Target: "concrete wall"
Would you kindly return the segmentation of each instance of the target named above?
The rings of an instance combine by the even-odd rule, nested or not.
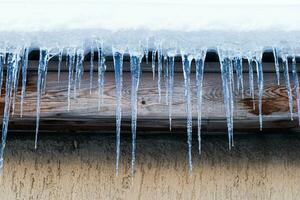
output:
[[[293,199],[300,199],[300,135],[293,134],[271,135],[241,135],[235,137],[235,149],[228,151],[227,136],[208,136],[203,138],[203,149],[201,157],[197,153],[196,138],[194,139],[193,160],[193,172],[189,176],[186,153],[186,139],[185,135],[151,136],[138,136],[136,172],[135,176],[131,178],[130,161],[130,136],[123,136],[122,145],[120,172],[117,178],[115,174],[115,150],[114,135],[76,135],[72,134],[56,135],[40,135],[38,150],[34,150],[34,134],[26,135],[10,135],[6,149],[4,170],[1,178],[0,195],[0,200],[13,199],[145,199]]]

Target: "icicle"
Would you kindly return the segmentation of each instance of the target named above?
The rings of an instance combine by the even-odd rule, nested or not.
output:
[[[190,83],[190,76],[192,57],[188,55],[187,55],[183,52],[182,52],[183,72],[184,78],[185,96],[185,100],[187,116],[187,138],[188,150],[189,170],[191,173],[192,169],[192,111],[191,102]]]
[[[255,109],[254,93],[254,85],[253,70],[252,58],[248,58],[249,75],[249,84],[250,96],[252,97],[253,105],[253,109]]]
[[[262,130],[263,124],[262,107],[263,88],[263,76],[262,59],[262,52],[257,52],[257,54],[254,60],[256,64],[257,77],[258,91],[258,97],[259,103],[258,107],[259,111],[259,118],[260,130]]]
[[[84,52],[82,49],[78,49],[77,51],[76,62],[76,72],[75,76],[74,91],[74,98],[76,98],[77,92],[76,94],[77,90],[77,85],[78,83],[78,87],[80,91],[81,80],[83,76],[83,70],[84,72],[83,68]]]
[[[60,81],[60,79],[61,65],[63,53],[63,49],[61,49],[59,50],[58,61],[58,72],[57,76],[58,84]]]
[[[5,60],[4,54],[0,52],[0,97],[2,93],[3,78],[3,71]]]
[[[105,73],[106,69],[105,60],[105,56],[103,52],[103,45],[102,43],[100,48],[98,48],[98,56],[99,54],[98,61],[98,81],[99,89],[98,93],[99,97],[98,106],[98,111],[100,111],[100,109],[103,104],[103,95],[104,89]]]
[[[122,104],[122,83],[123,63],[123,53],[120,52],[113,49],[113,53],[114,67],[115,73],[116,93],[117,102],[116,109],[116,174],[118,175],[119,166],[120,150],[120,132],[121,126]]]
[[[37,91],[37,98],[36,117],[36,125],[35,144],[35,148],[37,148],[37,144],[39,128],[40,113],[41,105],[41,101],[42,93],[44,86],[45,82],[46,70],[48,62],[49,54],[47,49],[43,48],[41,48],[40,51],[39,64],[38,68],[38,72]]]
[[[275,67],[276,74],[277,80],[277,84],[280,85],[280,71],[279,67],[278,54],[276,48],[272,47],[274,48],[272,48],[273,52]]]
[[[132,170],[132,174],[134,174],[135,158],[136,140],[136,136],[137,116],[137,94],[139,85],[140,73],[140,64],[142,56],[138,53],[131,53],[130,55],[131,75],[131,119],[132,139],[132,160],[131,164]]]
[[[242,98],[242,99],[244,98],[244,94],[243,79],[243,73],[242,58],[238,57],[237,56],[234,60],[236,69],[237,81],[237,88],[238,92],[241,92]]]
[[[168,61],[168,57],[165,55],[163,59],[164,59],[164,74],[165,84],[166,92],[165,97],[166,101],[166,105],[168,105],[169,101],[168,98],[169,98],[168,94],[169,96],[169,91],[168,91],[169,89],[168,84],[169,86],[168,82],[169,78],[169,72]]]
[[[155,66],[156,54],[157,50],[153,50],[152,53],[152,67],[153,81],[155,78]]]
[[[26,82],[27,72],[28,60],[28,56],[29,50],[28,48],[24,48],[23,50],[22,61],[21,59],[22,65],[22,82],[21,99],[20,110],[21,110],[20,115],[22,118],[23,114],[23,108],[24,98],[26,94]]]
[[[288,97],[289,107],[291,120],[293,120],[293,100],[291,87],[290,82],[289,73],[288,58],[286,56],[282,56],[282,58],[284,65],[284,73],[285,83],[287,91]]]
[[[295,56],[293,56],[292,61],[292,74],[294,82],[296,94],[297,104],[297,109],[298,115],[299,127],[300,125],[300,98],[299,87],[299,83],[297,71],[296,64],[296,60]]]
[[[196,77],[197,95],[197,118],[198,132],[197,130],[198,136],[198,144],[199,154],[201,154],[201,129],[202,111],[202,91],[203,81],[204,65],[206,54],[206,50],[203,50],[196,58]]]
[[[68,111],[70,110],[71,102],[71,88],[73,81],[74,66],[75,58],[75,49],[69,49],[67,53],[69,67],[68,65]]]
[[[163,57],[162,53],[161,44],[160,47],[158,49],[158,75],[157,79],[158,93],[158,101],[160,104],[161,100],[161,81],[162,67]]]
[[[13,89],[13,95],[12,110],[12,115],[14,115],[15,111],[15,105],[17,93],[19,81],[20,73],[20,69],[21,69],[19,61],[18,60],[17,69],[17,73],[15,75],[16,77],[14,78]]]
[[[174,79],[174,59],[175,55],[173,54],[169,54],[168,59],[169,75],[168,86],[168,90],[169,94],[168,97],[169,103],[168,101],[169,119],[169,129],[171,132],[172,124],[172,107],[173,95]]]
[[[90,64],[90,81],[89,79],[90,83],[89,82],[90,90],[90,94],[92,93],[92,89],[93,77],[93,71],[94,63],[93,65],[94,57],[94,49],[95,48],[91,47],[91,51]],[[98,56],[100,56],[99,54]]]
[[[233,74],[231,73],[232,69],[232,67],[231,60],[227,57],[224,56],[222,51],[219,49],[218,51],[220,63],[221,71],[222,83],[224,99],[225,110],[227,122],[228,136],[229,144],[229,148],[230,150],[233,145],[233,85],[232,78]]]
[[[7,68],[6,85],[5,104],[3,116],[2,131],[2,137],[0,153],[0,168],[3,168],[3,163],[4,151],[6,144],[6,140],[8,127],[10,112],[11,104],[12,100],[11,99],[12,95],[13,85],[17,76],[16,75],[18,67],[18,54],[12,53],[8,53]]]
[[[146,44],[146,46],[144,50],[145,57],[146,63],[147,65],[149,62],[149,39],[147,39]]]

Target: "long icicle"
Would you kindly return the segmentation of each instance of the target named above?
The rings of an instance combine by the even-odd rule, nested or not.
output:
[[[170,54],[168,57],[169,76],[168,85],[168,93],[169,91],[168,100],[169,100],[168,105],[169,127],[170,132],[172,128],[172,112],[173,96],[174,78],[174,60],[175,56],[174,54]]]
[[[81,80],[83,75],[83,65],[84,55],[84,51],[82,49],[78,49],[77,51],[76,60],[76,68],[75,66],[76,72],[75,76],[74,89],[74,98],[78,97],[77,96],[77,85],[80,91]]]
[[[158,101],[160,104],[161,100],[161,80],[162,68],[163,58],[161,45],[159,45],[158,51],[157,55],[158,53],[158,72],[157,79],[158,95]]]
[[[12,108],[12,115],[16,114],[15,113],[15,105],[17,93],[19,83],[19,79],[21,71],[21,65],[20,60],[18,60],[17,69],[17,71],[15,75],[16,77],[14,78],[13,89],[13,93]]]
[[[163,59],[164,61],[164,78],[166,91],[165,94],[165,98],[166,104],[167,106],[169,102],[168,97],[169,99],[169,86],[168,88],[169,82],[168,84],[169,78],[169,74],[168,59],[167,55],[164,55]]]
[[[8,126],[10,113],[12,93],[14,80],[17,76],[16,76],[18,65],[18,54],[12,53],[8,53],[7,68],[6,85],[5,104],[3,116],[2,131],[2,137],[0,155],[0,168],[3,168],[3,164],[4,150],[6,145],[6,141]]]
[[[294,82],[295,88],[296,97],[297,103],[297,107],[298,117],[299,127],[300,125],[300,100],[299,83],[297,71],[296,62],[296,58],[297,57],[293,56],[292,61],[292,74]]]
[[[100,109],[103,104],[103,96],[104,88],[105,74],[106,68],[105,61],[105,56],[103,50],[103,44],[101,43],[100,47],[98,49],[98,56],[99,54],[98,61],[98,94],[99,98],[98,105],[98,111],[100,111]]]
[[[202,115],[202,92],[203,82],[204,66],[206,54],[206,50],[203,50],[196,58],[196,77],[197,95],[197,122],[198,130],[197,128],[198,142],[198,146],[199,154],[201,154],[201,133]]]
[[[93,73],[94,63],[93,65],[94,59],[94,49],[95,48],[91,47],[91,51],[90,62],[90,67],[89,82],[90,80],[89,84],[90,90],[90,94],[92,93],[93,79]],[[100,56],[99,53],[98,56]]]
[[[136,137],[137,117],[137,94],[139,85],[140,73],[140,66],[142,55],[138,53],[131,53],[130,57],[131,75],[131,120],[132,140],[132,159],[131,164],[132,174],[134,174],[135,161],[136,141]]]
[[[288,58],[286,56],[282,56],[282,58],[284,65],[284,74],[286,89],[287,89],[288,99],[289,104],[290,116],[291,120],[293,120],[293,100],[291,87],[289,75],[289,69]]]
[[[121,126],[122,106],[122,86],[123,82],[122,78],[123,70],[123,53],[115,50],[113,48],[113,54],[114,66],[115,74],[116,94],[117,101],[116,110],[116,175],[118,175],[119,169],[120,149],[120,136]]]
[[[228,136],[229,146],[230,150],[233,145],[233,96],[232,92],[233,93],[232,73],[232,67],[231,60],[227,57],[225,56],[223,51],[219,49],[218,50],[219,58],[220,62],[221,72],[222,83],[224,100],[225,110],[227,122]]]
[[[68,111],[70,110],[71,104],[71,87],[73,83],[74,64],[75,60],[75,48],[73,49],[69,49],[67,53],[68,63],[69,67],[68,65]]]
[[[189,171],[191,174],[192,170],[192,111],[191,102],[190,83],[190,76],[192,57],[188,55],[186,55],[183,51],[182,54],[182,62],[184,79],[185,97],[185,104],[187,116],[187,137],[188,151],[188,155]]]
[[[20,113],[20,117],[24,116],[23,115],[23,108],[24,98],[26,94],[26,82],[27,74],[28,58],[29,49],[26,46],[23,51],[22,60],[21,59],[22,63],[22,83],[21,98],[20,111],[21,109]]]
[[[259,51],[254,59],[254,60],[256,64],[257,77],[258,91],[258,97],[259,103],[258,107],[259,111],[259,117],[260,131],[262,131],[263,125],[262,105],[263,91],[263,83],[264,81],[263,76],[262,59],[262,52]]]
[[[49,55],[48,50],[44,48],[41,48],[40,51],[39,64],[38,68],[38,72],[37,91],[37,96],[36,115],[36,124],[35,143],[35,150],[37,147],[38,135],[39,129],[40,115],[41,103],[41,99],[44,86],[45,82],[46,71],[46,67],[48,63],[48,59]]]

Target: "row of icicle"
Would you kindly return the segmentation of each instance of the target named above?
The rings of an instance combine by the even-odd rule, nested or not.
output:
[[[189,169],[192,170],[192,111],[190,86],[191,66],[193,59],[196,65],[197,109],[198,142],[199,154],[201,153],[201,120],[202,90],[206,49],[200,50],[193,54],[189,53],[173,51],[163,51],[163,48],[160,46],[152,51],[152,63],[153,79],[157,71],[158,98],[161,103],[161,80],[163,72],[166,85],[166,103],[169,107],[169,125],[171,131],[172,123],[172,108],[174,77],[174,60],[176,55],[180,54],[182,59],[182,65],[184,80],[184,88],[185,104],[187,116],[187,136]],[[226,49],[217,49],[220,61],[225,110],[227,122],[229,145],[230,149],[233,145],[233,129],[234,91],[237,90],[244,99],[243,72],[243,60],[248,60],[249,82],[249,87],[250,95],[253,100],[253,109],[254,107],[254,70],[257,74],[258,104],[260,129],[262,129],[263,118],[262,114],[263,78],[262,55],[263,51],[250,52],[248,57],[240,54],[233,54]],[[68,69],[68,112],[70,109],[71,101],[71,97],[76,98],[77,92],[80,88],[81,81],[84,72],[84,68],[83,64],[85,56],[84,48],[66,48],[53,52],[49,49],[45,48],[40,48],[38,71],[37,90],[36,121],[35,148],[37,148],[37,142],[38,136],[42,94],[45,94],[48,63],[51,58],[55,56],[58,57],[58,70],[57,77],[59,82],[63,55],[66,55],[66,65]],[[0,87],[2,88],[4,68],[6,64],[5,109],[4,107],[2,130],[2,139],[0,153],[0,167],[3,168],[3,157],[10,113],[14,114],[15,106],[15,100],[18,87],[19,78],[22,74],[22,80],[20,110],[20,116],[23,117],[23,101],[26,94],[26,81],[28,61],[29,47],[23,47],[12,51],[0,52]],[[137,95],[141,73],[141,63],[144,56],[148,64],[149,49],[135,51],[128,51],[130,58],[131,80],[131,103],[132,121],[131,125],[132,131],[132,173],[134,172],[136,144],[137,110]],[[293,96],[291,87],[288,58],[291,57],[292,69],[292,77],[295,87],[299,120],[300,113],[299,94],[299,83],[296,68],[296,59],[295,55],[289,55],[282,53],[277,49],[273,47],[276,74],[279,86],[280,74],[280,63],[283,63],[283,72],[288,96],[291,119],[293,118]],[[122,87],[123,57],[125,52],[112,47],[113,62],[115,74],[116,96],[116,171],[118,174],[120,155],[121,118],[122,112]],[[103,49],[103,44],[97,46],[98,60],[98,89],[99,99],[98,108],[99,112],[103,102],[103,93],[106,67],[105,62],[105,57]],[[90,94],[92,90],[92,83],[94,67],[94,52],[95,48],[91,46],[90,63]],[[236,80],[235,82],[234,73],[236,74]]]

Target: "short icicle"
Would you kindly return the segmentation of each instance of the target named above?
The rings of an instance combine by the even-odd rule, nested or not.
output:
[[[277,80],[277,85],[280,85],[280,73],[279,62],[277,49],[274,47],[272,49],[274,58],[275,68]]]
[[[192,59],[193,59],[191,55],[188,55],[183,52],[181,52],[183,65],[182,63],[183,68],[184,82],[185,94],[184,92],[185,100],[185,104],[187,116],[187,137],[188,151],[188,155],[189,171],[191,174],[192,170],[192,109],[191,100],[190,83],[190,79],[191,65]]]
[[[133,52],[135,53],[130,53],[131,82],[131,120],[132,140],[132,162],[131,160],[132,176],[134,173],[135,162],[136,140],[136,136],[137,118],[137,112],[138,108],[137,101],[137,94],[139,85],[140,73],[140,65],[142,56],[143,55],[137,52]]]
[[[37,90],[37,96],[36,115],[36,123],[35,142],[35,150],[37,147],[38,136],[39,130],[40,114],[41,106],[41,102],[42,94],[45,82],[46,71],[46,67],[48,63],[49,53],[47,49],[45,48],[41,48],[40,51],[39,63],[38,70]]]
[[[293,56],[292,61],[292,76],[294,81],[295,89],[296,97],[297,105],[298,119],[299,127],[300,125],[300,98],[299,85],[299,81],[297,71],[296,62],[296,58],[297,57]]]
[[[58,84],[60,81],[60,76],[61,70],[61,66],[63,54],[63,49],[61,49],[59,50],[58,59],[58,71],[57,78]]]
[[[155,72],[156,68],[155,70],[156,55],[157,50],[153,50],[152,53],[152,61],[151,65],[152,63],[152,67],[153,81],[155,78]]]
[[[253,109],[255,109],[255,101],[254,86],[253,66],[253,62],[252,58],[248,58],[248,62],[249,78],[249,87],[250,95],[252,99]]]
[[[196,57],[196,77],[197,95],[197,124],[198,128],[197,130],[198,142],[198,146],[199,154],[201,154],[201,133],[202,115],[202,95],[203,89],[202,91],[203,83],[204,66],[206,54],[206,50],[202,50]]]
[[[23,108],[24,98],[26,94],[26,84],[27,72],[28,60],[28,56],[29,50],[26,46],[23,50],[23,53],[21,61],[22,63],[22,85],[21,94],[20,111],[20,117],[24,116],[23,115]]]
[[[123,72],[123,52],[113,49],[113,58],[115,75],[116,93],[117,102],[116,107],[116,175],[118,175],[119,169],[120,149],[120,138],[121,126],[122,106],[122,85],[123,80],[122,76]]]
[[[12,100],[13,85],[15,81],[18,65],[19,57],[18,53],[14,53],[10,52],[8,54],[7,67],[6,86],[5,103],[3,115],[2,132],[2,137],[0,153],[0,166],[1,170],[3,168],[3,164],[4,150],[6,145],[6,141],[8,126],[9,121],[11,104]]]
[[[290,81],[289,74],[289,70],[288,57],[286,56],[282,56],[282,58],[284,65],[284,76],[286,88],[287,89],[288,99],[289,104],[290,116],[291,120],[293,120],[293,102],[292,91]]]
[[[4,53],[0,52],[0,97],[2,93],[3,79],[3,71],[5,70],[3,70],[5,62],[5,58]]]

